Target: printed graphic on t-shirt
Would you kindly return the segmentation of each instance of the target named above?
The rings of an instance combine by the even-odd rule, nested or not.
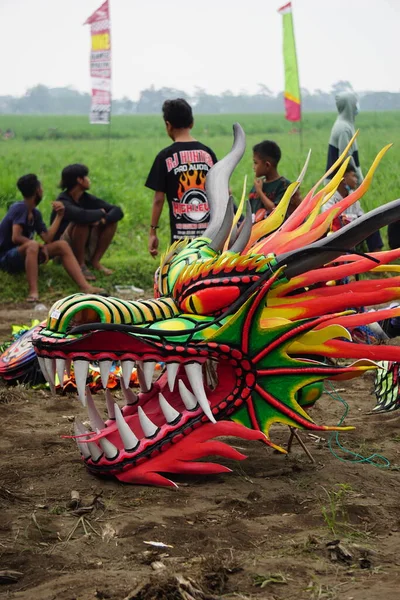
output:
[[[177,178],[177,185],[176,194],[171,201],[171,207],[173,218],[175,222],[175,230],[173,234],[173,239],[180,239],[184,237],[196,237],[202,234],[207,228],[209,219],[209,207],[205,192],[205,184],[206,174],[213,165],[213,160],[209,153],[203,150],[184,150],[173,153],[172,157],[166,157],[166,166],[168,171],[172,171]]]

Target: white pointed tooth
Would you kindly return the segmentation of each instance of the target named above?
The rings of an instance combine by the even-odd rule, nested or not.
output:
[[[158,430],[158,427],[152,422],[140,406],[138,408],[138,414],[141,427],[146,438],[147,437],[153,437]]]
[[[55,377],[56,365],[55,360],[47,358],[44,359],[45,363],[45,367],[48,378],[47,380],[49,384],[50,388],[52,394],[55,395],[56,391],[55,384]]]
[[[45,359],[41,357],[37,356],[39,364],[42,373],[47,382],[49,382],[49,375],[48,375],[45,363]]]
[[[107,411],[110,419],[115,419],[115,417],[114,406],[115,402],[113,398],[109,389],[106,389],[105,391],[106,403]]]
[[[215,417],[212,413],[211,408],[204,389],[203,379],[202,372],[202,365],[198,363],[191,363],[184,366],[193,392],[196,398],[202,409],[211,422],[216,423]]]
[[[98,412],[93,399],[92,395],[88,386],[86,388],[86,393],[87,407],[89,419],[93,430],[101,430],[105,428],[105,423]]]
[[[170,405],[161,392],[160,394],[159,392],[159,401],[161,409],[167,422],[167,423],[171,423],[175,421],[181,416],[179,412],[174,408]]]
[[[88,371],[88,367],[89,365],[87,361],[83,360],[75,360],[73,364],[74,364],[74,371],[76,384],[79,398],[83,406],[86,406],[86,399],[85,394],[86,382]]]
[[[135,450],[139,443],[139,440],[133,432],[125,420],[119,407],[115,402],[114,409],[116,422],[121,439],[125,449],[129,451]]]
[[[103,452],[95,442],[87,442],[87,446],[89,450],[91,457],[93,461],[96,461],[102,456]]]
[[[141,361],[136,361],[137,373],[141,390],[144,393],[148,392],[150,388],[147,386],[144,374],[144,363]]]
[[[108,381],[109,377],[110,367],[111,369],[112,361],[110,360],[103,360],[105,361],[100,361],[99,363],[101,378],[103,389],[107,388]]]
[[[85,441],[81,441],[85,438],[77,438],[76,441],[79,450],[83,456],[85,458],[89,458],[91,455],[87,444]],[[74,426],[74,431],[75,435],[80,435],[89,433],[80,421],[75,419]]]
[[[45,365],[47,373],[49,377],[49,383],[55,385],[55,370],[56,372],[55,365],[55,360],[49,358],[45,358]]]
[[[156,362],[152,361],[147,361],[149,362],[144,362],[143,368],[144,376],[147,387],[149,391],[151,389],[154,370],[156,365]]]
[[[178,380],[178,384],[180,395],[185,406],[187,410],[194,410],[198,404],[196,397],[187,388],[182,380]]]
[[[122,378],[124,382],[126,388],[130,388],[129,387],[132,371],[135,365],[135,362],[130,360],[123,360],[125,361],[121,361],[122,374]]]
[[[171,392],[173,391],[175,383],[176,377],[179,367],[179,363],[167,363],[167,371],[168,385]]]
[[[56,358],[56,370],[61,387],[64,387],[64,381],[65,363],[65,359]]]
[[[128,387],[129,388],[126,387],[123,379],[120,380],[121,386],[121,387],[126,403],[126,405],[131,405],[135,404],[138,400],[138,398],[136,394],[134,394],[132,390]]]
[[[115,459],[118,455],[119,452],[117,447],[113,444],[105,437],[102,438],[98,440],[99,444],[103,451],[107,459],[111,460]],[[96,433],[100,433],[99,429]]]

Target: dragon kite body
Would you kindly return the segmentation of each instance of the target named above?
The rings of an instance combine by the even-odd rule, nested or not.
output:
[[[321,395],[324,380],[350,379],[376,367],[376,360],[399,360],[400,348],[354,343],[349,332],[353,328],[400,314],[399,308],[359,313],[358,308],[387,302],[400,298],[399,277],[354,281],[347,279],[350,275],[399,269],[386,264],[400,256],[400,250],[364,255],[348,252],[372,232],[400,217],[400,199],[375,210],[329,236],[331,221],[369,188],[372,175],[388,146],[379,154],[362,185],[345,199],[321,214],[320,207],[334,193],[348,162],[344,153],[330,171],[337,170],[331,182],[319,191],[323,178],[310,191],[296,211],[285,220],[290,198],[301,182],[305,167],[297,182],[290,185],[282,201],[266,220],[252,226],[249,205],[240,226],[229,193],[229,179],[245,148],[245,136],[240,126],[235,124],[233,150],[210,170],[205,184],[212,218],[203,238],[174,243],[163,256],[155,278],[155,298],[145,301],[127,301],[77,293],[54,303],[45,326],[34,333],[33,342],[44,376],[53,386],[56,373],[62,382],[66,363],[73,361],[78,395],[88,411],[92,432],[76,420],[74,436],[86,467],[94,474],[115,476],[123,482],[174,486],[167,473],[216,473],[230,470],[215,462],[196,461],[214,455],[237,460],[246,457],[217,437],[233,436],[262,441],[284,452],[270,440],[270,426],[275,423],[316,431],[339,429],[314,423],[307,411]],[[107,417],[102,418],[86,385],[89,363],[98,363],[105,394]],[[120,407],[113,399],[108,386],[109,371],[119,360],[126,406]],[[140,390],[137,394],[129,387],[131,372],[136,367]],[[355,360],[352,364],[338,367],[325,359],[339,357]],[[154,368],[158,362],[165,366],[155,381]],[[348,282],[334,287],[327,284],[338,280]]]

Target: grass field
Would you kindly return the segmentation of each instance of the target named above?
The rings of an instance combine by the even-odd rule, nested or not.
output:
[[[62,117],[10,116],[2,115],[0,119],[0,130],[10,128],[16,133],[13,140],[0,140],[0,218],[4,216],[9,203],[19,198],[15,185],[18,176],[30,172],[36,173],[43,182],[45,195],[40,208],[47,222],[50,214],[50,204],[59,192],[57,186],[62,168],[72,162],[84,162],[90,169],[93,193],[123,208],[125,215],[112,246],[103,263],[116,270],[111,278],[98,279],[113,293],[113,286],[132,284],[149,290],[157,263],[147,253],[147,239],[151,208],[152,192],[144,187],[144,182],[156,153],[169,143],[160,116],[114,117],[110,130],[103,126],[90,126],[86,117]],[[204,143],[210,145],[219,157],[224,156],[232,144],[231,123],[239,121],[247,133],[247,151],[231,180],[231,188],[236,199],[240,197],[244,176],[248,175],[248,191],[252,183],[252,145],[266,138],[274,139],[281,147],[283,156],[279,170],[282,175],[294,180],[301,168],[309,148],[313,151],[310,165],[302,189],[303,195],[324,172],[329,135],[335,114],[311,114],[305,116],[302,136],[289,133],[291,126],[279,115],[201,115],[196,120],[194,135]],[[362,167],[365,174],[378,151],[389,142],[395,145],[384,159],[376,174],[371,189],[362,201],[364,209],[369,210],[400,196],[400,153],[399,112],[359,114],[357,125],[360,129],[359,144]],[[60,266],[48,265],[41,269],[40,282],[41,297],[50,301],[77,290]],[[0,300],[5,301],[20,301],[25,298],[27,287],[23,276],[12,277],[0,272]],[[165,248],[169,238],[167,211],[165,207],[160,228],[161,249]]]

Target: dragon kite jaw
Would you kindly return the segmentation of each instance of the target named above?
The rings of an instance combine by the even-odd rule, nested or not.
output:
[[[387,253],[371,258],[352,254],[342,263],[343,241],[364,239],[366,231],[400,218],[400,201],[393,202],[331,236],[322,237],[339,210],[335,206],[320,217],[319,208],[340,181],[341,169],[325,193],[309,194],[294,214],[284,223],[285,210],[298,183],[293,185],[276,210],[257,230],[256,239],[248,206],[244,223],[236,228],[229,191],[229,178],[245,149],[244,131],[236,124],[233,150],[210,171],[205,184],[212,218],[203,238],[175,243],[164,255],[156,275],[155,299],[137,302],[79,294],[60,300],[52,307],[46,326],[35,334],[33,342],[44,375],[53,387],[56,372],[62,382],[65,365],[72,360],[79,397],[88,410],[92,432],[76,420],[74,436],[87,468],[94,474],[115,476],[123,482],[174,485],[163,473],[215,473],[230,470],[220,464],[195,461],[211,454],[238,460],[246,457],[215,437],[230,436],[262,441],[284,452],[269,440],[270,426],[277,422],[293,427],[314,430],[338,429],[315,424],[306,411],[320,396],[324,379],[349,379],[377,366],[371,361],[381,359],[387,349],[354,344],[346,327],[349,318],[366,324],[377,318],[369,313],[357,314],[346,309],[363,305],[355,282],[341,286],[343,292],[327,294],[332,268],[338,276],[383,268]],[[99,362],[108,416],[105,421],[98,412],[86,384],[89,362]],[[116,360],[122,367],[121,385],[126,403],[121,409],[107,390],[108,373]],[[387,279],[370,282],[369,304],[400,296],[399,290]],[[320,357],[341,356],[358,359],[348,367],[330,366]],[[141,391],[136,395],[129,387],[131,372],[136,367]],[[155,364],[166,365],[157,380],[153,381]],[[390,254],[391,260],[400,256],[399,251]],[[273,239],[278,252],[270,252]],[[299,239],[298,248],[292,241]]]

